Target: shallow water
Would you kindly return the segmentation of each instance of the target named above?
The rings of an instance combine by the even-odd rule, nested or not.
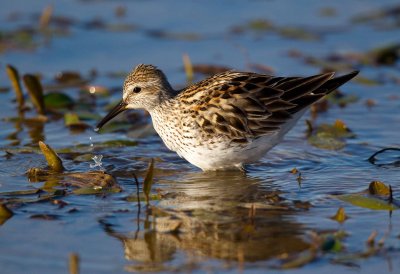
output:
[[[382,147],[400,147],[400,63],[371,65],[347,61],[361,71],[361,76],[372,81],[374,85],[353,81],[340,88],[343,93],[357,96],[358,100],[343,107],[333,104],[314,118],[308,111],[284,141],[258,162],[248,167],[248,173],[203,173],[167,149],[149,125],[149,117],[140,112],[131,112],[117,120],[132,122],[132,127],[109,133],[95,134],[90,127],[83,131],[69,130],[62,119],[51,118],[47,123],[22,123],[10,118],[18,117],[12,90],[1,92],[0,133],[0,199],[15,213],[0,226],[0,265],[3,273],[58,273],[67,271],[69,254],[79,254],[81,273],[119,273],[139,271],[170,272],[260,272],[319,273],[323,271],[350,273],[396,273],[400,267],[399,217],[397,211],[375,210],[352,205],[336,198],[335,194],[351,194],[366,190],[371,181],[378,180],[392,186],[395,201],[400,200],[399,165],[372,165],[367,158]],[[0,43],[1,60],[0,87],[9,87],[9,82],[4,67],[11,63],[22,73],[39,73],[45,86],[55,85],[53,77],[60,71],[76,71],[88,79],[93,69],[97,74],[88,84],[108,88],[110,93],[90,96],[78,87],[56,88],[78,101],[95,101],[84,108],[100,117],[106,113],[106,105],[119,99],[124,75],[137,63],[152,63],[162,68],[176,88],[186,84],[181,55],[187,53],[194,64],[215,64],[242,70],[254,70],[254,63],[270,67],[276,75],[306,75],[320,72],[321,68],[304,62],[307,56],[323,59],[327,55],[352,52],[361,53],[392,43],[400,43],[399,15],[355,24],[351,18],[394,5],[397,1],[337,1],[328,3],[310,0],[297,3],[293,1],[176,1],[169,3],[162,1],[57,1],[53,6],[53,15],[66,25],[49,24],[53,34],[42,33],[17,48]],[[12,202],[6,192],[44,188],[45,182],[29,182],[26,171],[32,167],[46,168],[46,161],[36,148],[38,140],[43,140],[58,151],[68,172],[83,172],[102,169],[115,176],[123,192],[100,195],[76,195],[71,193],[40,202],[27,202],[27,198],[36,200],[39,194],[18,196],[23,202]],[[26,26],[36,28],[41,12],[52,1],[0,1],[4,8],[0,10],[1,32],[11,32]],[[312,146],[307,140],[305,119],[316,125],[342,120],[354,134],[340,150],[327,150]],[[144,201],[137,203],[136,187],[132,174],[136,174],[142,183],[151,157],[156,159],[151,207],[146,207]],[[344,230],[348,235],[341,240],[342,250],[315,248],[317,237]],[[306,258],[309,252],[316,252],[310,260],[289,270],[282,270],[287,258]],[[375,242],[382,241],[382,247],[368,256],[366,241],[374,230],[378,233]],[[250,22],[258,19],[271,21],[276,30],[248,26]],[[341,206],[349,217],[342,225],[330,219]],[[136,145],[104,146],[104,142],[117,139],[138,141]],[[399,159],[398,150],[377,157],[391,163]],[[296,28],[297,39],[284,34],[284,28]],[[101,168],[90,158],[102,155]],[[301,180],[290,172],[294,167],[301,171]],[[118,7],[126,12],[121,18],[115,15]],[[93,127],[98,119],[83,121]],[[26,117],[35,117],[35,110],[26,112]],[[366,105],[367,99],[376,103],[371,108]],[[294,50],[300,53],[300,57],[293,57]],[[35,46],[26,48],[31,41]],[[198,74],[196,80],[206,76]]]

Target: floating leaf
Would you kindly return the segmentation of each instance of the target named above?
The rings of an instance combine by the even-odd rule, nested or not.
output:
[[[321,129],[325,131],[323,132],[328,132],[334,136],[340,138],[350,138],[355,137],[355,134],[351,132],[351,131],[347,126],[342,120],[336,120],[332,126],[333,127],[327,126],[326,127],[322,126]]]
[[[332,150],[336,150],[340,149],[344,147],[346,143],[345,144],[344,138],[350,138],[355,136],[342,120],[336,120],[333,125],[325,124],[320,125],[316,128],[308,127],[312,129],[311,135],[308,139],[310,144],[319,148],[327,149]]]
[[[44,97],[44,104],[47,110],[51,108],[57,110],[61,108],[68,108],[74,105],[74,103],[73,99],[69,96],[63,93],[55,92],[50,92],[52,93],[47,93]]]
[[[346,143],[344,141],[336,139],[329,135],[323,134],[317,134],[319,135],[312,136],[308,138],[308,142],[312,145],[319,148],[323,149],[332,150],[339,150],[345,147]]]
[[[345,213],[345,211],[343,207],[340,207],[337,211],[335,215],[330,218],[340,223],[343,223],[346,219],[347,221],[348,217]]]
[[[12,203],[34,203],[46,201],[65,195],[65,191],[63,190],[57,190],[52,193],[41,195],[37,198],[30,199],[26,198],[20,199],[7,199],[7,202]]]
[[[143,187],[143,191],[145,195],[146,199],[146,204],[149,205],[150,197],[150,193],[152,186],[153,182],[154,168],[154,159],[152,158],[149,164],[147,172],[144,180]]]
[[[13,191],[5,192],[1,192],[0,195],[11,196],[27,195],[31,195],[36,194],[41,191],[39,190],[41,189],[31,189],[29,190],[25,190]]]
[[[376,197],[365,196],[361,194],[346,194],[344,195],[340,195],[336,196],[337,198],[341,200],[349,203],[353,205],[357,206],[374,210],[395,210],[399,208],[398,206],[392,203],[390,203],[381,199],[375,198]]]
[[[30,96],[32,102],[36,109],[37,109],[38,113],[44,115],[45,113],[45,109],[43,93],[43,88],[39,80],[36,76],[28,74],[27,74],[23,76],[23,80],[26,87]]]
[[[247,24],[247,28],[248,28],[254,31],[268,31],[273,29],[274,27],[274,26],[271,22],[264,19],[256,19],[251,21]]]
[[[64,169],[62,162],[62,161],[54,150],[49,146],[43,142],[41,141],[39,141],[39,146],[42,152],[45,157],[49,167],[54,171],[57,172],[62,172]]]
[[[6,68],[8,76],[10,79],[14,90],[16,95],[16,99],[18,103],[18,105],[20,109],[23,108],[24,104],[24,97],[21,86],[20,81],[20,77],[18,72],[16,68],[10,65],[7,65]]]
[[[390,194],[390,190],[388,186],[387,186],[382,182],[378,181],[374,181],[369,184],[369,188],[368,189],[370,194],[375,195],[385,195],[385,196]]]
[[[85,129],[89,127],[90,126],[85,123],[80,121],[79,116],[75,113],[69,112],[64,114],[64,118],[65,124],[67,127],[78,129]]]
[[[77,113],[81,121],[82,120],[93,120],[97,121],[101,119],[102,117],[101,115],[85,110],[77,110]]]

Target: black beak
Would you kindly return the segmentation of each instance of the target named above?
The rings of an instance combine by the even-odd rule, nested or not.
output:
[[[127,108],[126,109],[127,104],[121,100],[121,102],[116,105],[103,119],[99,122],[94,130],[97,132],[98,131],[109,121],[119,114],[120,113],[126,110]]]

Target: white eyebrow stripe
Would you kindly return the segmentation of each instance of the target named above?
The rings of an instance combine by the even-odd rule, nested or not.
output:
[[[123,95],[123,99],[125,100],[127,96],[127,94],[131,93],[133,89],[134,88],[138,86],[142,88],[146,88],[154,85],[157,84],[157,80],[151,80],[153,81],[140,82],[136,82],[132,84],[129,84],[125,89]]]

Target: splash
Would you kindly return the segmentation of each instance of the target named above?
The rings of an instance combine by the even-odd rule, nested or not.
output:
[[[97,167],[102,170],[102,161],[103,155],[99,154],[101,155],[95,155],[91,158],[94,162],[95,163],[90,163],[90,168],[95,168]],[[93,150],[94,146],[93,140],[91,136],[89,137],[91,150]]]
[[[94,155],[92,158],[94,162],[94,164],[92,163],[90,164],[90,168],[94,168],[98,167],[101,168],[102,166],[102,161],[103,155]]]

